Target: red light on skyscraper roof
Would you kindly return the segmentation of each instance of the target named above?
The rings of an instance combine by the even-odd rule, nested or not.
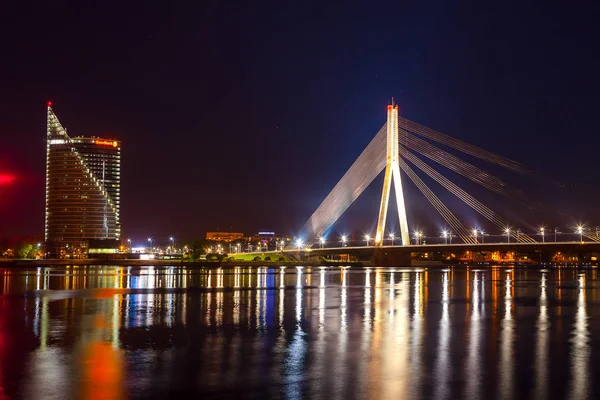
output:
[[[117,141],[106,140],[98,139],[100,140],[95,140],[95,144],[100,145],[104,145],[108,146],[117,147],[118,145]]]
[[[51,107],[52,105],[52,101],[48,101],[47,104],[48,107]]]

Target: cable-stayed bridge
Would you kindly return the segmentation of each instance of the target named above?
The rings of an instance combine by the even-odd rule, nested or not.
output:
[[[444,149],[448,148],[469,158],[474,158],[511,172],[538,180],[543,178],[522,164],[447,135],[399,116],[398,107],[393,101],[387,108],[387,121],[307,221],[292,247],[299,249],[311,248],[315,251],[324,251],[328,248],[347,247],[347,238],[328,238],[327,233],[339,218],[378,176],[384,171],[384,179],[375,235],[367,234],[362,242],[365,246],[382,247],[385,243],[398,246],[425,245],[422,232],[410,228],[406,211],[411,205],[405,202],[403,179],[409,179],[445,221],[447,228],[440,232],[438,244],[478,246],[488,245],[496,237],[496,243],[517,244],[545,244],[551,238],[565,240],[565,234],[556,228],[539,227],[536,231],[529,232],[513,227],[504,217],[437,169],[451,171],[492,192],[532,209],[543,209],[543,205],[528,198],[523,192],[491,173]],[[481,228],[466,226],[418,175],[424,174],[495,226],[492,237]],[[593,230],[579,225],[572,228],[573,242],[600,242],[600,229]],[[399,233],[386,231],[386,224],[392,186],[394,187],[395,207],[398,217]]]

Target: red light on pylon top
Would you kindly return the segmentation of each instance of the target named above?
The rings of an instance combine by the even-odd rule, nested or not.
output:
[[[48,101],[47,104],[48,107],[51,107],[52,105],[52,101]]]

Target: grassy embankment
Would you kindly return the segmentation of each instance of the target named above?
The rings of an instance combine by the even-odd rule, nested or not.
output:
[[[236,261],[255,261],[257,256],[261,259],[256,261],[294,261],[294,260],[280,253],[270,252],[268,253],[263,253],[259,255],[255,254],[247,254],[243,253],[233,254],[229,254],[228,258],[232,258]]]

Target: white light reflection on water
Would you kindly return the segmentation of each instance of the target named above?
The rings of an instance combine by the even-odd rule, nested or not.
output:
[[[286,399],[298,399],[302,398],[302,394],[301,390],[304,376],[303,369],[304,360],[307,349],[306,341],[304,337],[305,333],[302,328],[303,292],[301,281],[302,270],[298,267],[297,271],[296,306],[295,304],[296,326],[291,342],[286,350],[286,354],[284,372],[286,385],[284,390]]]
[[[112,322],[112,347],[116,352],[120,347],[119,334],[120,324],[120,317],[121,303],[120,305],[121,296],[117,294],[113,295]],[[169,310],[169,316],[171,315],[172,307]],[[169,323],[169,327],[171,326]]]
[[[324,368],[326,353],[326,327],[325,323],[326,301],[326,271],[322,268],[319,272],[320,278],[319,295],[318,318],[318,323],[315,360],[315,364],[317,369],[316,373],[317,375],[325,372],[325,366]],[[318,384],[312,388],[314,391],[313,395],[317,397],[320,387]]]
[[[49,300],[47,296],[42,296],[42,303],[41,320],[40,325],[41,323],[40,332],[40,350],[45,351],[47,348],[48,339],[49,323],[50,323],[49,318],[49,314],[48,310],[49,306]]]
[[[284,288],[285,286],[285,267],[281,267],[280,270],[279,278],[280,282],[279,286],[280,288]]]
[[[537,322],[537,335],[535,361],[535,370],[536,382],[534,394],[534,398],[539,399],[543,399],[548,398],[548,365],[549,335],[550,323],[548,314],[547,283],[546,272],[542,272],[540,283],[540,309]]]
[[[384,307],[384,301],[383,274],[381,269],[377,268],[375,271],[375,283],[373,287],[374,291],[374,296],[372,308],[373,316],[371,326],[372,328],[369,333],[369,341],[365,340],[365,344],[368,348],[370,354],[380,351],[384,347],[383,324],[385,322],[381,319],[386,315]],[[381,381],[381,376],[382,368],[375,368],[368,365],[368,379],[370,382],[375,381]],[[372,385],[368,393],[368,397],[371,398],[381,397],[379,390]]]
[[[341,272],[341,285],[340,306],[341,324],[340,328],[342,335],[347,334],[347,311],[348,313],[347,306],[347,281],[348,277],[347,276],[348,272],[345,268]]]
[[[322,268],[319,273],[320,277],[319,296],[319,333],[323,333],[325,325],[326,295],[326,285],[325,281],[326,277],[326,272]]]
[[[499,388],[500,398],[511,398],[513,394],[514,357],[513,352],[514,331],[515,329],[513,315],[512,271],[506,273],[505,283],[504,310],[504,316],[501,323],[500,344]]]
[[[334,389],[333,398],[343,398],[346,387],[348,374],[347,360],[348,354],[348,325],[347,321],[348,305],[347,299],[348,293],[347,283],[348,279],[348,273],[347,269],[343,268],[340,273],[340,282],[341,286],[340,293],[340,304],[339,308],[340,316],[340,322],[337,353],[336,362],[334,369],[337,373],[337,378],[334,383]]]
[[[263,290],[260,289],[264,287],[263,284],[263,270],[260,266],[257,270],[257,279],[255,295],[255,303],[256,301],[255,310],[255,314],[256,322],[255,327],[257,330],[264,327],[263,319],[262,304],[262,300],[264,296]]]
[[[480,310],[481,294],[480,271],[475,271],[473,275],[471,299],[471,311],[469,321],[469,343],[465,376],[467,377],[466,398],[478,399],[481,398],[481,376],[480,372],[481,364],[481,321]]]
[[[388,313],[388,317],[390,326],[392,326],[393,325],[394,315],[395,314],[394,305],[396,291],[394,286],[395,284],[395,273],[391,271],[390,276],[389,300]]]
[[[579,277],[579,286],[577,308],[575,319],[571,333],[570,345],[571,369],[571,378],[569,384],[569,398],[574,399],[583,399],[589,397],[589,383],[590,379],[589,372],[589,356],[590,352],[589,339],[588,318],[586,304],[586,276],[582,273]]]
[[[149,327],[153,325],[152,319],[155,299],[155,295],[153,292],[149,292],[144,295],[146,298],[146,319],[145,326]],[[152,267],[148,267],[148,273],[147,283],[145,288],[156,288],[156,272],[155,268],[151,266]]]
[[[236,267],[234,268],[233,269],[233,288],[235,289],[239,289],[240,287],[240,267]],[[239,292],[239,290],[236,290],[236,292]]]
[[[48,310],[49,304],[49,300],[47,296],[42,296],[39,322],[40,326],[39,331],[40,346],[36,351],[32,353],[29,360],[30,370],[29,379],[25,382],[24,389],[27,398],[39,398],[39,394],[43,393],[45,399],[60,399],[64,398],[64,393],[69,387],[69,381],[72,373],[67,369],[72,359],[64,349],[57,347],[48,348],[48,339],[50,324],[50,316]]]
[[[372,320],[372,297],[371,278],[372,270],[368,267],[365,271],[365,287],[363,295],[363,307],[362,330],[359,353],[361,355],[367,354],[369,353],[372,342],[373,335],[372,330],[373,325]],[[358,366],[357,380],[360,382],[358,387],[365,387],[369,377],[369,364],[365,356]]]
[[[380,398],[398,399],[411,398],[408,390],[411,379],[409,360],[410,348],[410,313],[409,309],[410,299],[410,273],[401,273],[398,285],[391,279],[389,292],[390,304],[387,327],[383,334],[380,369],[381,381],[381,393]],[[385,329],[381,325],[378,329]],[[389,278],[392,279],[393,272]]]
[[[439,325],[439,334],[436,365],[435,370],[435,397],[438,399],[450,398],[449,387],[450,355],[449,345],[451,332],[449,310],[449,274],[446,270],[442,276],[442,292],[441,296],[442,308],[442,313]]]
[[[366,351],[368,344],[371,341],[366,338],[370,339],[371,335],[372,325],[371,314],[372,316],[372,304],[371,299],[372,295],[371,282],[371,270],[366,268],[365,275],[365,284],[364,295],[363,308],[364,306],[363,315],[363,351]]]
[[[278,310],[279,322],[279,326],[280,330],[284,331],[284,322],[285,300],[285,289],[280,287],[279,292]]]
[[[410,361],[411,373],[410,398],[420,398],[420,387],[419,383],[424,372],[422,362],[422,351],[424,315],[424,272],[416,272],[414,275],[413,311],[411,324],[412,328],[411,335],[411,350]]]
[[[224,311],[223,306],[224,298],[224,294],[222,290],[217,290],[215,297],[216,301],[215,308],[215,323],[218,328],[223,324],[223,319]],[[223,289],[223,272],[222,268],[218,268],[216,272],[216,289]]]
[[[240,298],[241,291],[240,290],[240,267],[234,267],[234,280],[233,303],[233,311],[232,309],[233,317],[233,322],[234,326],[238,327],[240,323],[240,309],[241,305]]]

